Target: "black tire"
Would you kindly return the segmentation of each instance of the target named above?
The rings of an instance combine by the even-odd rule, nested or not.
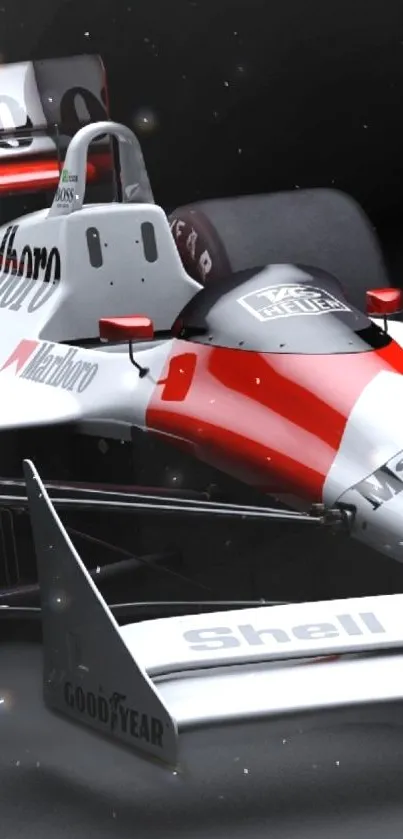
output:
[[[170,216],[171,229],[187,272],[202,283],[209,282],[249,269],[258,269],[270,263],[296,263],[321,269],[335,276],[341,283],[345,293],[352,304],[365,311],[365,290],[390,285],[380,245],[373,227],[361,207],[349,196],[336,190],[311,189],[204,201],[178,208]]]

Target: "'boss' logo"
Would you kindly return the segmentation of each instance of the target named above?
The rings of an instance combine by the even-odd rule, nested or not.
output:
[[[58,188],[56,194],[56,201],[60,203],[72,203],[74,199],[75,192],[74,188],[64,187],[62,188]]]

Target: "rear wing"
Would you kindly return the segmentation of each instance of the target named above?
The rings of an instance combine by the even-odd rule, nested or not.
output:
[[[0,65],[0,195],[56,188],[69,142],[81,127],[90,123],[104,121],[109,118],[109,111],[105,69],[100,57],[96,55],[81,55],[65,58]],[[104,136],[97,139],[92,148],[87,171],[87,182],[98,182],[112,176],[113,166],[110,138]]]
[[[38,574],[41,591],[44,656],[44,700],[48,707],[134,748],[143,754],[170,765],[176,765],[178,760],[178,741],[177,726],[148,675],[134,658],[120,632],[119,626],[95,585],[56,514],[44,487],[32,463],[25,461],[24,468],[38,568]]]

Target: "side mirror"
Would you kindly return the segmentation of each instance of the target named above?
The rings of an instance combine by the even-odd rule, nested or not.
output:
[[[109,342],[120,342],[138,340],[152,340],[154,337],[154,327],[153,322],[150,318],[140,315],[135,315],[131,316],[105,318],[99,319],[99,330],[100,338]]]
[[[366,306],[368,315],[374,317],[381,317],[385,318],[389,315],[397,313],[403,310],[403,290],[396,288],[387,287],[385,288],[374,289],[366,292]]]

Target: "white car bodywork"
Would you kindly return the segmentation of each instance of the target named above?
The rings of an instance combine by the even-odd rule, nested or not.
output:
[[[96,365],[96,371],[86,388],[67,387],[61,371],[59,386],[56,374],[58,364],[70,362],[69,343],[98,338],[100,318],[144,314],[152,319],[156,330],[169,330],[179,311],[202,286],[186,273],[176,247],[165,212],[154,203],[140,147],[133,133],[124,126],[107,122],[87,126],[79,131],[70,143],[53,204],[49,209],[23,216],[0,229],[0,383],[3,399],[0,429],[61,422],[109,419],[112,434],[113,424],[134,424],[142,427],[144,411],[153,384],[158,377],[170,350],[170,341],[141,342],[135,349],[141,363],[150,368],[150,376],[140,381],[128,358],[126,346],[111,347],[102,344],[96,349],[74,348],[74,364]],[[84,206],[86,161],[89,145],[104,131],[116,137],[120,145],[123,202]],[[32,354],[43,349],[45,361],[34,378],[24,377],[29,359],[27,341],[31,341]],[[391,322],[388,327],[392,337],[403,347],[403,323]],[[130,400],[136,390],[136,400]]]
[[[125,424],[143,426],[145,409],[150,393],[169,353],[170,341],[139,344],[135,351],[151,372],[141,381],[128,356],[127,346],[109,347],[101,344],[97,349],[69,348],[68,343],[99,337],[99,318],[144,313],[153,320],[156,330],[169,329],[178,313],[201,286],[184,271],[164,210],[144,199],[152,197],[138,142],[130,130],[110,122],[87,126],[80,130],[70,144],[54,202],[50,209],[25,216],[0,229],[0,368],[3,402],[0,429],[46,424],[102,419],[110,421],[110,427]],[[105,131],[117,137],[121,147],[122,187],[127,200],[138,194],[138,203],[84,205],[86,160],[89,143]],[[78,378],[83,365],[91,367],[92,375],[84,383],[72,374],[71,358]],[[26,370],[34,358],[39,359],[33,377]]]
[[[201,287],[184,269],[164,211],[154,203],[139,143],[129,128],[110,122],[100,122],[81,129],[70,143],[51,209],[28,215],[0,229],[0,385],[2,396],[0,430],[70,423],[86,433],[99,433],[108,438],[130,439],[132,428],[146,429],[147,408],[172,350],[171,337],[135,344],[133,354],[148,374],[142,377],[130,361],[127,346],[102,344],[99,340],[99,319],[140,314],[152,319],[155,330],[169,330],[181,310]],[[402,461],[403,427],[400,421],[400,405],[403,399],[403,380],[399,373],[380,372],[364,387],[348,417],[338,451],[324,482],[323,501],[329,508],[340,502],[356,505],[357,514],[351,534],[401,561],[403,547],[401,497],[394,498],[375,515],[354,488],[395,457]],[[103,132],[115,137],[119,143],[123,202],[84,206],[87,155],[89,144]],[[403,322],[390,322],[391,335],[403,347]],[[93,340],[97,347],[79,346]],[[386,487],[386,495],[398,494]]]

